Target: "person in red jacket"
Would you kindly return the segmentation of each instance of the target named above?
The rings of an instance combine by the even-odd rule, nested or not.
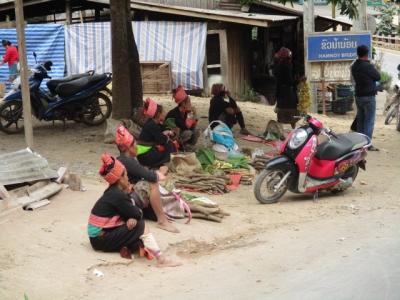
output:
[[[1,62],[0,61],[0,66],[6,63],[8,63],[9,71],[9,82],[11,82],[15,80],[18,74],[18,70],[17,65],[19,60],[19,56],[17,48],[13,46],[11,42],[6,40],[2,40],[2,44],[6,51]]]

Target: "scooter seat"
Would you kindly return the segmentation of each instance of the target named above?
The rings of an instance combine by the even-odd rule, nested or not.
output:
[[[86,77],[91,75],[88,73],[82,73],[80,74],[76,74],[65,77],[64,78],[56,79],[49,80],[46,84],[49,90],[52,94],[54,94],[56,93],[56,89],[58,86],[60,84],[68,82],[81,78]]]
[[[83,77],[75,80],[63,83],[58,85],[56,89],[56,93],[61,97],[68,97],[73,95],[90,87],[107,78],[107,74],[93,74],[95,75]]]
[[[315,155],[316,158],[322,160],[335,160],[352,151],[360,148],[369,144],[370,142],[368,138],[358,133],[352,132],[354,133],[338,134],[337,138],[333,137],[329,140],[322,143],[318,146],[317,151]]]

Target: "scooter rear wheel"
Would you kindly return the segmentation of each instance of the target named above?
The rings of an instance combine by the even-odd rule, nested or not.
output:
[[[386,118],[385,119],[385,125],[389,125],[396,116],[399,105],[400,104],[397,104],[392,106],[387,114]]]
[[[286,173],[282,170],[263,170],[257,177],[253,188],[255,196],[258,201],[263,204],[269,204],[276,203],[284,195],[288,188],[288,179],[285,180],[278,190],[276,187],[282,180]]]
[[[96,126],[101,124],[105,122],[107,118],[109,118],[111,114],[112,110],[112,104],[110,99],[105,95],[101,93],[98,93],[91,98],[91,99],[87,101],[86,105],[82,114],[82,122],[90,126]]]
[[[400,105],[398,105],[396,111],[396,130],[400,132]]]
[[[13,100],[3,103],[0,107],[0,130],[8,134],[16,134],[20,133],[24,130],[23,115],[23,110],[22,101]]]

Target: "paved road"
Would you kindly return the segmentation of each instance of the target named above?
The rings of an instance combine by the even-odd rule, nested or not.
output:
[[[377,49],[377,53],[383,53],[383,57],[382,70],[388,72],[392,75],[393,79],[392,83],[394,83],[397,79],[397,73],[398,75],[397,67],[400,63],[400,51],[396,51],[383,49]]]

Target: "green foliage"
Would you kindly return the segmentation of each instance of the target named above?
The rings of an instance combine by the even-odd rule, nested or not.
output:
[[[392,76],[387,72],[383,71],[380,72],[381,77],[380,81],[381,85],[386,85],[390,86],[392,80]]]
[[[340,14],[345,15],[346,15],[351,19],[358,19],[358,10],[357,5],[362,1],[360,0],[328,0],[328,3],[334,3],[339,8]],[[288,2],[292,5],[293,5],[293,1],[291,0],[278,0],[278,4],[279,3],[286,5]],[[310,0],[305,0],[308,1]]]
[[[394,32],[396,28],[393,24],[393,20],[394,16],[398,13],[398,8],[394,5],[385,5],[382,9],[382,14],[378,16],[378,19],[379,23],[377,27],[376,32],[378,35],[389,36]]]
[[[26,293],[24,293],[24,300],[29,300],[28,295],[27,297]]]
[[[260,102],[260,98],[258,94],[251,88],[247,88],[243,94],[239,96],[239,100],[241,101],[248,102],[252,102],[256,103]]]

